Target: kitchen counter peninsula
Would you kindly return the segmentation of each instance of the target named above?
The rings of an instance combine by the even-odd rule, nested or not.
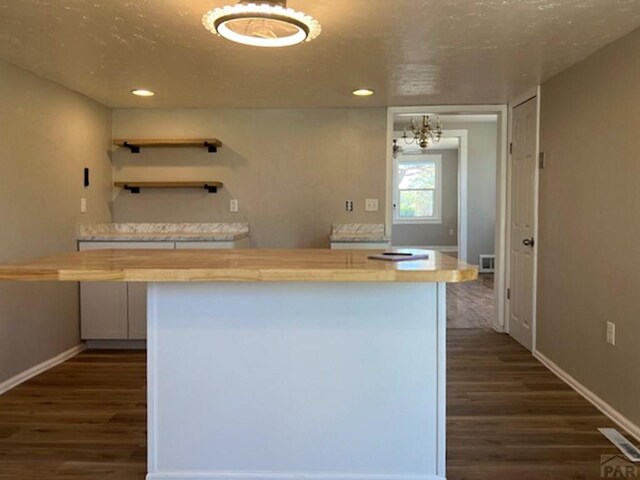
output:
[[[478,270],[449,256],[431,251],[429,259],[394,263],[367,259],[375,251],[349,250],[102,250],[71,253],[0,266],[0,280],[35,281],[95,281],[148,282],[148,480],[238,479],[243,480],[342,480],[365,478],[392,480],[443,480],[445,476],[445,375],[446,283],[476,279]]]

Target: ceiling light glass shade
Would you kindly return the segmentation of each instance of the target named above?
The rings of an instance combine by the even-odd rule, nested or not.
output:
[[[370,96],[374,94],[374,91],[370,89],[362,88],[364,89],[358,89],[353,91],[352,94],[356,96]]]
[[[217,8],[206,13],[203,17],[203,25],[211,32],[234,42],[259,47],[284,47],[315,39],[321,33],[321,25],[313,17],[286,7],[286,0],[275,0],[258,3],[251,3],[243,1],[235,5]]]
[[[146,89],[135,89],[131,91],[132,94],[137,96],[148,97],[154,96],[155,94],[154,92]]]

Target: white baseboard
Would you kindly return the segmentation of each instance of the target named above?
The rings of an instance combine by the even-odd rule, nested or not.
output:
[[[65,361],[81,352],[86,348],[84,344],[79,344],[60,354],[35,366],[8,379],[0,384],[0,395],[1,395],[21,384],[47,370]]]
[[[558,377],[570,386],[605,415],[620,427],[627,431],[638,440],[640,440],[640,427],[632,422],[593,392],[584,386],[569,374],[548,358],[538,350],[534,350],[533,355]]]
[[[172,472],[168,473],[148,473],[145,480],[298,480],[302,479],[307,480],[446,480],[445,477],[430,475],[413,475],[357,474],[328,473],[324,474],[308,473],[303,473],[257,472],[253,473],[237,472]]]
[[[503,334],[507,333],[504,327],[505,326],[501,326],[495,323],[492,323],[491,325],[493,330],[497,333],[499,333]]]

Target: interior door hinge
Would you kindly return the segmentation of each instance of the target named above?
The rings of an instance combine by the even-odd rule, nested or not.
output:
[[[509,287],[507,290],[507,300],[510,300],[511,296],[511,290]]]
[[[546,159],[545,154],[544,152],[540,152],[539,155],[539,169],[545,169],[546,165]]]

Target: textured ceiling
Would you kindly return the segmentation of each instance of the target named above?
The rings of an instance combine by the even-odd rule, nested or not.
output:
[[[640,25],[640,0],[290,0],[289,5],[316,17],[323,25],[323,33],[313,42],[283,49],[260,49],[237,45],[211,35],[200,25],[203,12],[235,0],[0,0],[0,57],[60,83],[112,107],[311,107],[505,103],[510,98],[545,80]],[[153,88],[158,94],[149,100],[133,97],[128,92],[135,87]],[[367,86],[376,90],[375,97],[352,98],[351,89]]]

